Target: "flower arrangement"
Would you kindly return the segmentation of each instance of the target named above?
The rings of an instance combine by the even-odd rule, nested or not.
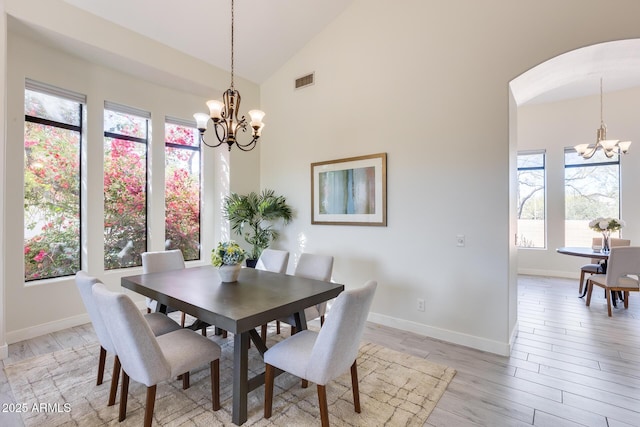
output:
[[[216,249],[212,250],[211,261],[214,267],[218,267],[225,265],[236,265],[242,263],[246,257],[246,252],[235,241],[231,240],[232,241],[219,242]]]
[[[599,232],[609,231],[610,232],[619,230],[626,225],[625,221],[620,219],[610,218],[604,218],[600,217],[589,222],[589,227],[593,230]]]

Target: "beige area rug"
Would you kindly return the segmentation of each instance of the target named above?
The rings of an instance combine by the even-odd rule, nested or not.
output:
[[[26,426],[100,426],[105,425],[138,426],[143,425],[145,387],[135,381],[130,383],[127,419],[122,423],[117,422],[118,405],[107,407],[113,357],[108,356],[104,384],[95,386],[98,352],[98,344],[94,344],[60,351],[18,362],[4,367],[17,403],[28,410],[21,415]],[[346,374],[326,386],[331,426],[422,426],[455,374],[454,369],[366,342],[361,346],[358,364],[362,412],[358,415],[353,408],[350,374]],[[185,391],[181,390],[181,381],[164,382],[158,386],[154,416],[154,426],[210,426],[231,425],[231,377],[233,345],[231,339],[222,343],[223,353],[221,360],[221,396],[222,408],[214,413],[211,408],[211,397],[208,366],[191,374],[191,388]],[[320,424],[315,384],[303,390],[297,378],[285,373],[276,378],[272,417],[268,420],[263,418],[264,387],[260,387],[250,393],[247,426],[314,426]],[[250,368],[253,373],[264,370],[264,364],[253,346],[250,352]],[[269,337],[269,345],[278,337]]]

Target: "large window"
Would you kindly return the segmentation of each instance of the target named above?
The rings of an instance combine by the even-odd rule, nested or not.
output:
[[[82,137],[82,120],[85,97],[75,93],[27,80],[25,92],[24,165],[24,268],[26,281],[74,275],[80,268],[80,144]]]
[[[136,109],[106,102],[104,116],[104,253],[105,270],[141,265],[141,254],[147,250],[147,155],[148,133],[150,114]]]
[[[197,129],[191,124],[184,123],[176,119],[167,118],[165,126],[165,249],[181,249],[185,260],[195,260],[200,259],[200,214],[201,200],[200,147]]]
[[[598,217],[608,217],[619,218],[620,210],[620,169],[619,158],[616,154],[611,160],[605,156],[602,150],[598,150],[591,159],[586,160],[577,154],[574,149],[569,148],[565,150],[565,246],[591,246],[593,237],[597,237],[596,233],[588,228],[589,221]]]
[[[545,219],[546,215],[545,204],[545,152],[524,152],[518,154],[518,197],[517,202],[518,234],[517,244],[519,247],[540,248],[545,248]]]

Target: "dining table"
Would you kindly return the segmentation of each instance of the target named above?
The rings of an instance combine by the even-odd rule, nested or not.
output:
[[[170,271],[126,276],[121,278],[121,285],[132,291],[158,301],[157,311],[166,311],[166,307],[171,307],[191,315],[203,322],[233,333],[232,423],[242,425],[247,419],[248,393],[264,384],[264,371],[249,379],[248,354],[251,339],[262,356],[267,350],[266,344],[255,329],[274,320],[294,315],[297,330],[307,329],[304,309],[336,297],[344,290],[345,285],[250,268],[242,268],[237,282],[226,283],[221,281],[218,271],[214,266],[201,266]]]
[[[607,264],[610,252],[599,249],[594,249],[590,247],[558,247],[555,252],[563,254],[587,258],[600,260],[604,261],[601,264],[602,274],[606,274],[607,268]],[[615,308],[617,305],[617,295],[622,299],[621,293],[617,292],[612,292],[612,303]],[[585,286],[583,293],[580,297],[581,299],[586,295],[588,286]]]

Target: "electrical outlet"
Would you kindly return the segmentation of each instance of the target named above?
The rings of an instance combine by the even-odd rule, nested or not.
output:
[[[418,299],[417,300],[417,310],[420,311],[424,312],[425,310],[425,300],[420,298]]]
[[[456,236],[456,246],[460,247],[464,247],[465,245],[465,235],[461,235],[461,234]]]

